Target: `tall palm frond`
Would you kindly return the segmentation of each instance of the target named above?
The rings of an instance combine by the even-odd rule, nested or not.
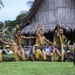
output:
[[[31,7],[34,1],[35,0],[30,0],[26,3]]]
[[[2,5],[4,8],[4,5],[2,1],[3,0],[0,0],[0,6],[1,4],[0,9]]]

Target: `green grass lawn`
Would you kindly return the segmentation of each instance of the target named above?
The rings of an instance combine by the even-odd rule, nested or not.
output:
[[[27,61],[29,62],[23,61],[25,62],[4,62],[0,63],[0,75],[75,75],[75,68],[72,62],[62,62],[64,63],[60,62],[33,62]]]

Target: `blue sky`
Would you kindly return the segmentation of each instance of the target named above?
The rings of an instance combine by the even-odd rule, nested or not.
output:
[[[27,5],[27,2],[30,0],[3,0],[4,5],[5,7],[0,10],[0,21],[4,22],[6,20],[15,20],[18,14],[19,16],[20,12],[24,10],[25,12],[25,10],[29,10],[30,7]]]

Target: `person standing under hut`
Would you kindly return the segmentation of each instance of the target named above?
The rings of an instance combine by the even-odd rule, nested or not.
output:
[[[56,44],[55,49],[56,54],[57,52],[58,58],[57,60],[59,61],[63,61],[64,59],[65,58],[67,59],[67,56],[64,49],[64,45],[67,45],[67,39],[65,35],[62,33],[64,33],[62,28],[61,27],[57,28],[57,30],[55,32],[55,46]],[[65,57],[64,57],[64,56],[65,56]]]
[[[4,41],[0,38],[0,43],[2,43],[6,45],[10,45],[11,46],[13,44],[9,43],[8,43]],[[0,49],[0,61],[1,63],[3,59],[2,58],[2,51]],[[2,32],[0,32],[0,36],[2,36]]]
[[[46,42],[51,45],[55,45],[54,44],[45,38],[44,33],[44,29],[43,28],[39,30],[39,33],[37,32],[40,27],[39,23],[34,33],[36,36],[35,51],[35,55],[36,59],[43,60],[47,59],[46,58],[46,55],[44,51],[44,48],[41,47],[44,46],[45,42]]]

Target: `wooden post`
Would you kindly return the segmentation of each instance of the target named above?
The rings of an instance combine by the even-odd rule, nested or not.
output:
[[[72,41],[74,45],[74,29],[72,29],[72,34],[73,40]]]
[[[31,46],[31,39],[29,39],[29,46]]]
[[[74,44],[74,55],[73,53],[74,57],[74,62],[73,60],[74,63],[74,67],[75,65],[75,42]]]

